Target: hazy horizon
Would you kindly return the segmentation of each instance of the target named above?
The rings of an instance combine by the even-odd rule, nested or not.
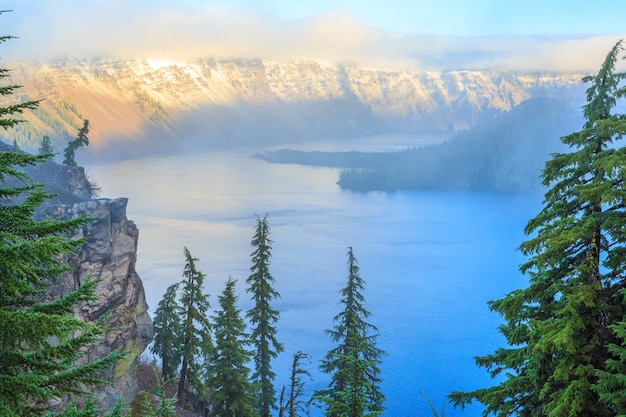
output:
[[[7,59],[47,59],[101,56],[140,59],[186,61],[200,57],[231,58],[300,59],[334,62],[349,61],[364,66],[416,70],[456,70],[460,69],[534,71],[595,71],[610,48],[626,34],[619,17],[626,13],[626,4],[617,0],[606,1],[602,8],[591,8],[581,1],[556,1],[548,3],[534,0],[519,4],[482,0],[470,3],[459,0],[428,1],[409,3],[397,0],[387,2],[351,1],[290,2],[283,0],[243,1],[207,1],[189,0],[173,3],[160,0],[127,2],[120,0],[80,2],[75,0],[42,0],[35,3],[7,2],[2,8],[13,12],[1,15],[5,34],[19,37],[3,46],[2,58]]]

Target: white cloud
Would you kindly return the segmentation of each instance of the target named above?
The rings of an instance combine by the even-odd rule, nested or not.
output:
[[[59,57],[104,56],[166,60],[184,60],[199,57],[233,58],[244,57],[286,59],[311,59],[329,61],[352,61],[362,65],[392,68],[445,70],[450,69],[493,69],[565,71],[595,71],[600,65],[603,58],[619,37],[606,35],[570,37],[542,36],[460,37],[386,32],[366,25],[340,9],[298,20],[281,19],[257,12],[229,11],[207,7],[183,5],[173,8],[171,2],[131,2],[120,0],[81,2],[74,0],[39,0],[36,7],[19,8],[24,4],[20,2],[13,13],[0,16],[8,33],[21,38],[2,46],[0,56],[8,58],[32,57],[42,59]]]

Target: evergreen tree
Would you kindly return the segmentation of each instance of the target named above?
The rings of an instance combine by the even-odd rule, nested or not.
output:
[[[208,296],[202,292],[205,275],[197,269],[195,264],[198,259],[193,257],[188,249],[184,246],[184,255],[186,260],[181,283],[181,305],[183,309],[182,323],[181,354],[182,362],[179,375],[178,396],[178,402],[181,406],[186,404],[190,390],[200,395],[204,387],[202,383],[203,377],[203,365],[207,366],[212,350],[210,331],[210,325],[207,316],[210,307]]]
[[[6,129],[10,128],[23,121],[22,119],[17,119],[14,117],[18,114],[22,114],[24,110],[32,110],[37,108],[40,100],[30,100],[19,103],[9,105],[5,107],[0,107],[0,127]],[[22,86],[13,84],[12,85],[0,86],[0,96],[8,96],[13,94],[18,89]],[[6,68],[0,68],[0,80],[10,76],[10,70]],[[9,35],[0,35],[0,44],[16,37]],[[7,11],[0,11],[0,14],[2,14]]]
[[[252,294],[253,307],[247,314],[252,326],[251,338],[255,349],[254,358],[255,367],[252,378],[258,388],[258,402],[256,409],[261,417],[269,417],[272,409],[276,408],[276,395],[273,383],[275,375],[271,368],[271,361],[283,350],[283,346],[278,341],[276,337],[276,323],[279,317],[279,312],[271,307],[272,301],[281,296],[273,287],[274,279],[269,270],[271,254],[271,246],[272,242],[269,238],[270,231],[266,214],[263,219],[257,218],[257,225],[251,244],[254,248],[251,257],[252,261],[251,274],[247,280],[249,287],[247,291]]]
[[[624,95],[624,89],[618,86],[626,74],[615,72],[615,65],[622,48],[621,40],[610,51],[597,75],[586,77],[582,80],[590,83],[583,112],[586,121],[582,130],[563,137],[562,142],[573,148],[572,152],[555,154],[546,164],[542,174],[544,185],[548,186],[542,211],[525,227],[526,234],[532,236],[519,247],[529,259],[520,269],[530,277],[529,287],[508,293],[503,299],[490,302],[490,308],[503,316],[505,322],[500,328],[510,347],[498,349],[493,354],[476,358],[478,365],[486,367],[493,377],[504,374],[503,380],[494,386],[470,392],[455,392],[450,395],[456,406],[463,406],[475,399],[486,406],[484,414],[492,413],[498,416],[614,416],[618,407],[609,393],[612,386],[607,370],[620,371],[616,376],[623,381],[622,368],[615,366],[616,352],[620,350],[614,331],[624,319],[624,294],[626,263],[626,214],[624,202],[626,198],[626,149],[615,144],[626,132],[626,116],[612,114],[617,98]]]
[[[281,392],[279,410],[279,417],[298,417],[300,412],[308,413],[305,402],[301,400],[301,398],[304,392],[304,385],[303,376],[311,377],[310,373],[302,367],[302,360],[309,360],[309,356],[299,350],[293,357],[290,378],[289,390],[287,394],[288,398],[285,400],[285,394],[286,388],[284,385]]]
[[[100,371],[108,367],[120,357],[120,353],[113,353],[102,359],[79,365],[76,360],[81,356],[81,348],[93,342],[107,330],[103,322],[89,323],[73,317],[74,308],[82,303],[95,300],[93,289],[96,281],[87,280],[79,289],[47,302],[49,288],[69,269],[61,260],[61,256],[77,251],[84,242],[67,237],[77,228],[85,226],[89,219],[83,216],[67,220],[35,220],[35,211],[48,196],[39,185],[33,183],[22,170],[27,166],[43,162],[44,158],[16,152],[0,152],[0,415],[7,417],[19,416],[62,415],[88,416],[89,410],[74,413],[70,406],[60,413],[50,411],[50,400],[63,400],[67,394],[79,395],[86,388],[103,383],[97,376]],[[12,115],[37,106],[36,100],[0,108],[0,125],[6,129],[20,122]],[[18,85],[0,87],[0,95],[11,95]],[[0,68],[0,78],[8,76],[8,70]],[[12,36],[1,36],[0,43],[8,40]]]
[[[237,299],[234,289],[236,281],[229,279],[219,301],[221,310],[217,311],[214,317],[215,352],[213,362],[215,369],[209,383],[210,390],[209,399],[212,405],[210,415],[217,417],[247,417],[251,415],[254,401],[252,394],[252,386],[248,379],[249,370],[246,365],[250,358],[250,352],[246,350],[249,340],[245,332],[246,326],[240,310],[236,308]]]
[[[161,358],[162,379],[164,384],[176,377],[181,360],[181,353],[180,348],[182,344],[182,333],[181,318],[184,312],[177,299],[178,282],[168,287],[156,310],[153,322],[154,334],[153,344],[150,351]]]
[[[314,394],[313,401],[325,408],[326,416],[339,417],[379,416],[383,411],[384,396],[380,390],[381,379],[379,365],[385,352],[375,346],[378,335],[378,329],[366,321],[370,313],[364,306],[365,300],[363,293],[365,282],[360,276],[357,261],[350,246],[348,250],[348,276],[347,285],[341,292],[344,309],[334,319],[336,324],[332,330],[326,332],[338,345],[328,352],[320,367],[321,371],[332,375],[328,390],[319,391]]]
[[[51,158],[54,154],[54,150],[51,143],[49,136],[45,135],[44,135],[41,142],[38,153],[40,154],[38,155],[46,156],[47,158]]]
[[[176,398],[168,398],[166,394],[165,385],[158,386],[159,393],[156,406],[150,397],[145,395],[144,400],[141,404],[141,417],[178,417],[175,408]]]
[[[76,167],[77,165],[75,158],[75,153],[78,148],[82,146],[89,146],[89,138],[86,136],[89,132],[89,120],[84,120],[83,127],[79,131],[77,136],[74,140],[70,141],[64,151],[64,158],[63,164],[70,167]]]

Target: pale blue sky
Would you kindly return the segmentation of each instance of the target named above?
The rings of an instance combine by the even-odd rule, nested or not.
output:
[[[626,0],[603,0],[599,6],[588,0],[382,0],[316,0],[28,0],[0,1],[2,9],[13,9],[12,13],[1,16],[4,33],[20,36],[19,40],[3,46],[9,58],[32,57],[43,59],[60,57],[109,56],[166,60],[186,60],[201,57],[231,58],[238,57],[273,59],[311,59],[330,62],[349,61],[368,66],[409,69],[495,69],[571,71],[595,70],[612,45],[626,35]]]
[[[323,0],[313,1],[281,0],[187,0],[188,4],[202,5],[234,10],[251,10],[288,19],[300,19],[339,8],[347,10],[351,15],[369,25],[390,31],[414,32],[464,36],[486,36],[506,33],[525,34],[590,34],[625,33],[626,0],[604,0],[598,3],[588,0],[410,0]]]

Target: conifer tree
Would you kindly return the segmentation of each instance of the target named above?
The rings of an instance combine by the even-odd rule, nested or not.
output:
[[[84,242],[67,237],[77,228],[85,226],[89,219],[83,216],[67,220],[35,220],[35,211],[48,196],[39,184],[34,184],[24,172],[24,167],[44,162],[44,158],[16,152],[0,152],[0,415],[7,417],[72,415],[84,417],[97,408],[92,403],[91,410],[74,411],[70,405],[58,413],[50,410],[50,400],[65,400],[66,394],[80,395],[84,389],[104,383],[98,377],[98,373],[113,364],[122,354],[115,352],[102,359],[79,365],[77,361],[81,355],[81,348],[93,342],[107,330],[102,322],[88,323],[73,316],[74,308],[83,303],[95,300],[94,289],[95,281],[87,280],[77,289],[63,296],[47,301],[50,288],[69,268],[61,260],[62,255],[72,253],[79,249]],[[0,108],[0,126],[7,129],[20,122],[12,116],[37,106],[38,101],[29,101]],[[0,87],[0,96],[10,95],[20,86],[13,85]],[[0,69],[0,78],[8,76],[8,69]],[[1,36],[0,43],[13,37]]]
[[[279,413],[278,417],[298,417],[302,411],[308,415],[308,413],[305,401],[301,400],[301,398],[304,393],[304,383],[303,376],[307,376],[310,380],[311,376],[310,373],[302,367],[302,360],[309,360],[309,355],[299,351],[293,355],[290,377],[290,381],[287,393],[287,399],[285,399],[285,394],[287,387],[283,386],[281,393],[279,404]]]
[[[379,366],[385,353],[375,345],[379,329],[366,321],[370,317],[370,313],[364,306],[365,300],[363,293],[365,283],[359,274],[359,268],[351,246],[348,250],[348,277],[346,286],[341,292],[344,310],[334,317],[335,325],[333,329],[325,331],[338,345],[329,351],[320,366],[320,370],[331,375],[331,381],[327,390],[317,391],[313,397],[313,401],[325,409],[325,414],[330,417],[355,417],[380,415],[383,411],[384,396],[380,389],[381,380]]]
[[[63,164],[69,167],[76,167],[77,165],[75,158],[75,153],[78,148],[82,146],[89,146],[89,139],[87,136],[89,132],[89,121],[85,119],[83,126],[79,131],[77,136],[74,140],[70,141],[64,151],[64,158]]]
[[[49,136],[45,135],[44,135],[41,142],[38,152],[38,154],[44,156],[48,155],[48,158],[51,158],[54,153],[54,150],[51,143]]]
[[[183,310],[177,299],[177,293],[179,282],[168,287],[156,310],[153,322],[154,334],[153,344],[150,351],[161,358],[161,366],[163,383],[165,384],[176,377],[181,360],[182,331],[181,320],[183,316]]]
[[[508,293],[503,299],[490,302],[490,308],[503,316],[505,322],[500,328],[510,347],[498,349],[492,354],[476,358],[477,364],[488,369],[493,377],[503,375],[502,381],[491,387],[468,392],[457,392],[450,394],[455,406],[463,406],[475,399],[485,405],[484,415],[491,413],[497,416],[614,416],[618,408],[611,396],[610,370],[620,372],[616,376],[623,381],[623,367],[614,366],[620,348],[615,330],[624,320],[624,295],[626,263],[626,183],[626,149],[616,142],[626,134],[626,116],[612,113],[618,98],[625,94],[619,83],[626,75],[614,70],[622,48],[621,40],[610,50],[597,75],[582,79],[590,84],[583,112],[586,121],[582,130],[563,137],[562,141],[571,148],[572,152],[555,154],[546,164],[542,174],[543,182],[549,188],[545,195],[543,210],[526,225],[525,232],[531,237],[520,245],[520,251],[530,258],[520,269],[530,277],[529,287]]]
[[[203,380],[203,366],[207,366],[212,350],[212,345],[210,333],[210,324],[207,316],[210,306],[208,295],[203,293],[203,286],[205,275],[197,269],[195,263],[199,260],[193,257],[188,249],[184,247],[185,264],[181,286],[181,304],[183,311],[182,322],[181,367],[179,375],[178,396],[178,405],[185,405],[187,401],[190,390],[200,395],[204,387]]]
[[[283,349],[282,344],[278,342],[276,335],[277,331],[276,324],[279,318],[279,312],[272,307],[271,302],[281,296],[273,287],[274,279],[270,272],[271,246],[272,242],[269,238],[270,231],[266,214],[263,220],[257,216],[257,225],[251,244],[254,248],[251,257],[252,261],[251,274],[247,280],[249,287],[247,291],[252,294],[253,307],[247,314],[252,326],[251,338],[255,349],[253,358],[255,366],[252,378],[258,388],[258,403],[255,408],[261,417],[269,417],[272,409],[276,409],[276,395],[273,383],[275,375],[271,367],[271,362]]]
[[[213,361],[214,367],[209,384],[210,391],[209,398],[212,407],[210,415],[216,417],[247,417],[252,415],[254,401],[252,389],[252,385],[248,379],[249,370],[247,364],[250,358],[250,353],[246,348],[249,342],[246,332],[246,325],[240,310],[236,308],[237,299],[234,288],[236,283],[230,277],[219,300],[220,308],[214,317],[215,352]]]

